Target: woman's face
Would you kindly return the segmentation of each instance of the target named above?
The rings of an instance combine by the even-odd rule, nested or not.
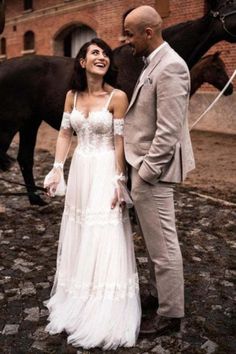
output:
[[[95,44],[91,44],[87,49],[87,53],[85,59],[81,59],[80,61],[80,65],[89,73],[104,76],[108,70],[109,69],[110,61],[109,57],[106,54],[103,49],[99,47]]]

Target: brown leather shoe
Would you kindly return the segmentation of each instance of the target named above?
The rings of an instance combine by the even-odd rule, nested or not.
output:
[[[143,335],[162,335],[180,331],[181,319],[179,318],[172,318],[161,316],[157,314],[154,319],[152,319],[146,320],[141,323],[140,334]]]

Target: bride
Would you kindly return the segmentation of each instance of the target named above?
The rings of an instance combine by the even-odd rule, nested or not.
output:
[[[124,116],[128,103],[125,93],[112,87],[112,50],[102,39],[95,38],[83,45],[76,58],[71,89],[66,96],[64,113],[56,145],[55,162],[45,182],[49,196],[59,194],[59,187],[63,181],[63,166],[74,130],[78,138],[78,144],[74,152],[70,168],[60,232],[57,261],[57,269],[50,299],[46,302],[50,313],[46,330],[51,334],[61,333],[64,329],[68,334],[68,343],[85,349],[99,347],[104,350],[115,349],[119,346],[130,347],[135,345],[139,330],[141,314],[138,280],[135,260],[130,222],[127,209],[123,201],[119,182],[125,180],[126,171],[123,147],[123,134]]]

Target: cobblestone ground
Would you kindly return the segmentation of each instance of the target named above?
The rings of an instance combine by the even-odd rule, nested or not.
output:
[[[128,349],[118,349],[116,353],[147,353],[170,354],[184,353],[191,354],[210,353],[221,354],[235,354],[236,342],[234,331],[236,322],[233,312],[233,304],[236,298],[234,283],[236,272],[235,256],[236,244],[235,235],[236,205],[232,203],[224,203],[220,200],[204,198],[202,191],[187,185],[177,188],[176,195],[176,214],[178,230],[184,261],[186,301],[186,316],[182,324],[181,333],[170,336],[164,336],[157,338],[139,338],[136,348]],[[63,206],[62,199],[52,199],[45,207],[32,207],[25,196],[1,196],[0,207],[0,249],[1,255],[0,270],[1,274],[0,283],[0,353],[9,354],[36,354],[44,353],[59,354],[76,353],[76,349],[66,344],[66,334],[51,336],[44,332],[48,314],[43,304],[44,300],[48,299],[55,269],[58,234]],[[148,277],[146,252],[141,237],[135,232],[134,237],[142,294],[146,293]],[[47,151],[40,150],[36,157],[36,168],[35,173],[39,176],[45,176],[51,166],[52,158]],[[23,191],[23,188],[0,182],[0,193]],[[10,173],[0,175],[16,181],[22,181],[16,163]],[[89,353],[102,353],[97,348]],[[88,353],[79,348],[77,353]]]

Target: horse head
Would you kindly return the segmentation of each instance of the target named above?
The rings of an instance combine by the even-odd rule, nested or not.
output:
[[[5,24],[5,0],[0,0],[0,35],[3,32]]]
[[[223,61],[220,56],[223,51],[218,51],[211,55],[207,55],[201,58],[198,62],[191,70],[191,96],[203,83],[207,82],[221,91],[227,83],[229,79],[224,62]],[[231,83],[224,92],[225,97],[233,93],[233,86]]]
[[[212,15],[214,19],[218,20],[217,30],[222,40],[227,40],[227,41],[232,43],[236,42],[236,0],[208,0],[207,2],[210,15]]]

